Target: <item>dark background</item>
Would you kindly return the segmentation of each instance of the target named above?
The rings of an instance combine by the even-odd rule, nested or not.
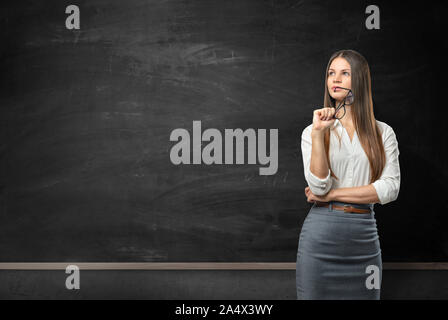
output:
[[[448,261],[446,186],[447,177],[445,108],[446,38],[446,12],[441,2],[425,2],[425,6],[381,1],[269,1],[253,0],[221,1],[18,1],[0,6],[0,262],[56,262],[71,261],[94,262],[295,262],[301,225],[310,207],[304,194],[305,183],[300,147],[300,133],[312,120],[312,111],[323,104],[325,69],[331,53],[341,49],[353,49],[365,56],[372,72],[375,117],[391,126],[396,133],[400,148],[401,186],[398,201],[375,207],[383,262]],[[259,176],[259,165],[173,165],[168,157],[174,142],[169,141],[170,132],[178,127],[192,131],[193,120],[201,120],[203,129],[279,129],[279,166],[276,176]],[[80,6],[81,30],[67,30],[65,9],[70,3]],[[365,9],[371,3],[380,7],[381,30],[367,30]]]

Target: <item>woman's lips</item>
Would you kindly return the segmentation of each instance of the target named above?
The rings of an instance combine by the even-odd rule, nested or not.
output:
[[[342,90],[338,87],[336,86],[335,86],[331,88],[335,91],[337,91]]]

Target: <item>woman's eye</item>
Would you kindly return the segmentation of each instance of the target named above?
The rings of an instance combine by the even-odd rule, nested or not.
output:
[[[348,76],[351,74],[348,72],[343,72],[343,74]],[[330,76],[334,74],[335,73],[332,71],[327,74]]]

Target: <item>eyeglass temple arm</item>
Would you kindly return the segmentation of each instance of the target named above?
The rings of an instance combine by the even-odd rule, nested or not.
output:
[[[333,118],[336,118],[336,115],[339,110],[340,109],[345,106],[345,98],[339,105],[336,109],[335,111],[335,115],[334,113]],[[350,91],[351,91],[351,89],[340,87],[338,85],[338,88],[344,89]]]
[[[346,88],[338,86],[336,87],[339,88],[351,91],[351,89]]]
[[[344,106],[345,106],[345,100],[341,102],[337,108],[336,107],[335,114],[334,113],[333,117],[336,118],[336,115],[339,110]]]

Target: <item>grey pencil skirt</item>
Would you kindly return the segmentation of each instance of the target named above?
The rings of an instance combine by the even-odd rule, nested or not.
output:
[[[382,275],[382,262],[380,245],[373,205],[365,204],[350,204],[356,207],[370,209],[371,213],[352,213],[335,210],[331,207],[318,207],[314,203],[303,223],[299,238],[296,266],[296,279],[297,299],[304,300],[336,300],[340,299],[361,300],[379,300]],[[348,203],[333,201],[329,203],[343,205]]]

